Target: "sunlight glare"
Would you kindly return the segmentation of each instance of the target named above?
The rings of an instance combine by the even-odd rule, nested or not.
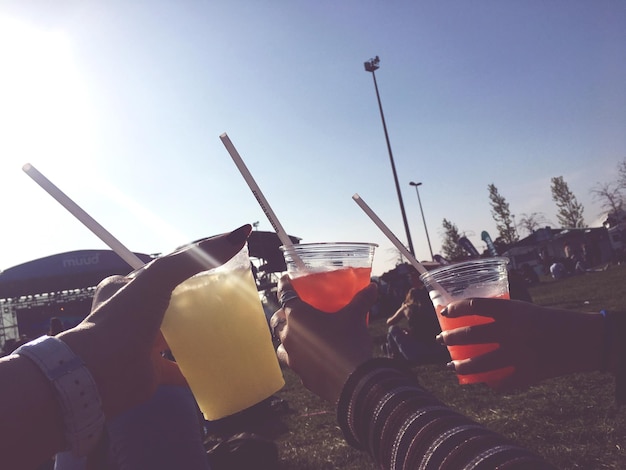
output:
[[[60,31],[42,31],[12,19],[0,16],[0,61],[2,68],[0,75],[0,144],[2,174],[14,174],[26,162],[38,163],[43,161],[69,168],[75,163],[85,164],[86,146],[90,139],[90,113],[87,92],[74,59],[69,38]]]

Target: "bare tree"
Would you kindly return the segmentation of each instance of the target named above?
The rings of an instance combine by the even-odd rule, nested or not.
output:
[[[584,206],[578,202],[576,198],[569,188],[562,176],[551,178],[551,185],[552,197],[558,208],[557,218],[562,228],[586,228],[583,216]]]
[[[519,221],[519,226],[523,229],[529,234],[532,234],[536,230],[544,227],[550,223],[546,218],[543,213],[538,212],[534,212],[529,214],[523,213]]]
[[[622,185],[618,182],[610,182],[608,183],[597,183],[590,191],[594,200],[600,203],[601,207],[609,212],[617,212],[621,210],[624,204],[624,196],[622,191],[623,189]]]

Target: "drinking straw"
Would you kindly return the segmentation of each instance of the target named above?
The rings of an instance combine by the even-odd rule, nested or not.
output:
[[[126,247],[103,227],[88,214],[32,165],[28,163],[21,168],[28,175],[73,215],[98,237],[134,269],[138,269],[146,265],[143,261]]]
[[[357,192],[352,197],[352,198],[389,239],[394,245],[408,260],[412,265],[420,274],[424,274],[428,272],[426,269],[413,255],[395,235],[376,214],[359,195]],[[434,281],[432,281],[433,287],[444,296],[448,297],[447,292],[439,285]]]
[[[293,245],[287,233],[282,226],[276,215],[243,160],[226,133],[224,133],[219,136],[221,140],[252,192],[278,236],[281,242],[286,249],[291,249]],[[304,269],[304,264],[296,254],[292,253],[294,261],[299,269]]]

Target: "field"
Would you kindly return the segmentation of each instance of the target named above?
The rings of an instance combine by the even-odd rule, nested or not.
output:
[[[459,386],[454,375],[441,366],[422,366],[413,368],[421,383],[442,400],[463,413],[538,453],[558,467],[564,469],[615,469],[626,468],[626,407],[615,407],[613,396],[614,385],[612,376],[604,373],[578,374],[549,380],[523,391],[505,394],[493,392],[484,385]],[[278,443],[282,469],[372,469],[376,468],[367,455],[346,445],[336,423],[334,408],[316,397],[301,386],[296,375],[285,369],[286,387],[277,395],[288,402],[289,410],[278,417],[272,438]],[[602,309],[626,312],[626,265],[612,267],[604,272],[587,274],[559,281],[546,280],[530,289],[533,300],[538,304],[582,311],[598,311]],[[377,345],[384,339],[386,329],[382,320],[371,323],[371,331]]]

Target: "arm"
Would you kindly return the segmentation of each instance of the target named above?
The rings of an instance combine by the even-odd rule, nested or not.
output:
[[[463,468],[472,461],[482,464],[481,468],[496,468],[497,464],[509,463],[524,468],[543,469],[552,467],[533,454],[517,446],[449,408],[419,386],[413,373],[397,361],[386,359],[371,359],[371,340],[364,321],[367,310],[375,299],[376,285],[372,284],[357,295],[347,307],[332,315],[319,312],[297,298],[285,295],[289,300],[282,306],[288,323],[279,332],[282,344],[278,355],[301,377],[304,386],[324,399],[338,404],[338,420],[347,442],[354,446],[367,451],[382,468],[420,468],[427,463],[436,469],[445,464],[445,468]],[[279,285],[279,298],[292,289],[287,278],[283,277]]]
[[[598,313],[586,313],[542,307],[534,304],[498,299],[481,299],[477,298],[453,302],[442,314],[451,317],[466,315],[481,315],[493,318],[493,323],[444,331],[438,336],[439,340],[447,345],[457,345],[477,343],[499,343],[500,347],[495,351],[473,358],[451,363],[458,374],[467,374],[481,372],[507,366],[514,366],[514,373],[497,386],[504,389],[529,385],[544,379],[579,372],[616,368],[617,351],[608,352],[604,317]]]
[[[399,322],[404,318],[405,318],[405,310],[407,307],[405,303],[403,303],[397,311],[390,317],[386,320],[386,324],[389,326],[393,325]]]
[[[153,348],[163,316],[168,305],[171,292],[179,283],[210,265],[220,265],[240,250],[250,232],[249,224],[229,234],[205,240],[187,249],[158,259],[131,278],[113,277],[102,282],[96,293],[96,298],[104,291],[111,296],[97,305],[88,317],[76,327],[57,335],[85,363],[96,383],[105,416],[109,418],[147,399],[161,379],[157,373],[160,368],[154,361]],[[40,369],[28,357],[12,355],[0,360],[0,451],[3,467],[15,469],[33,468],[57,452],[67,448],[63,419],[56,391]],[[213,257],[207,263],[207,253]]]
[[[63,443],[63,421],[56,399],[54,389],[36,365],[28,358],[12,355],[0,359],[0,430],[0,446],[3,462],[7,469],[34,468],[61,448]]]
[[[338,406],[338,419],[346,440],[353,446],[367,451],[382,468],[499,468],[543,470],[555,468],[543,459],[446,406],[418,384],[413,373],[395,360],[377,358],[360,365],[349,378],[343,388]]]

